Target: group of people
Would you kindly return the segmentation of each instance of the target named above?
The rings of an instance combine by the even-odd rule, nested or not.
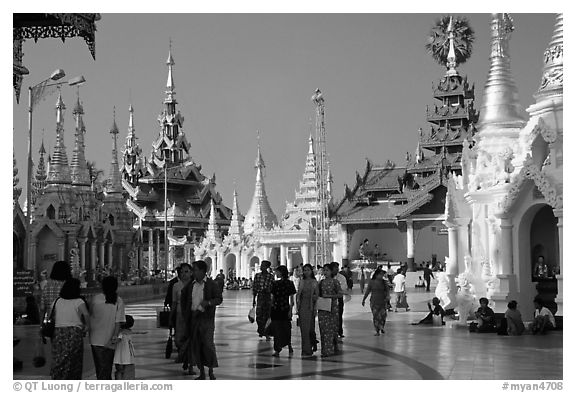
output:
[[[273,335],[274,341],[274,351],[273,356],[278,357],[283,348],[288,347],[290,357],[294,352],[291,341],[291,322],[294,315],[300,330],[302,340],[301,357],[311,357],[318,349],[318,342],[321,346],[321,357],[328,357],[338,353],[338,346],[344,336],[342,318],[344,307],[344,298],[351,288],[351,280],[347,276],[345,270],[340,271],[338,262],[333,262],[322,267],[317,280],[313,265],[305,264],[300,267],[302,273],[295,273],[291,281],[287,267],[278,265],[273,274],[270,270],[271,262],[264,260],[260,266],[260,272],[255,275],[253,289],[253,303],[258,336],[269,341]],[[318,316],[318,323],[320,335],[319,342],[316,333],[316,316]]]
[[[517,308],[518,304],[515,300],[509,302],[499,329],[496,322],[496,316],[493,310],[489,306],[489,300],[484,297],[479,299],[480,306],[475,313],[476,321],[470,325],[470,330],[474,332],[497,332],[501,334],[514,336],[523,334],[525,330],[525,326],[520,312]],[[534,305],[534,320],[529,325],[529,331],[533,334],[544,334],[548,331],[556,328],[556,323],[554,315],[548,308],[544,306],[544,302],[540,296],[536,296],[533,301]]]
[[[96,294],[88,302],[81,294],[81,285],[79,280],[72,277],[69,263],[58,260],[53,266],[50,276],[42,291],[41,300],[41,310],[46,320],[53,319],[55,328],[51,341],[52,362],[50,372],[52,379],[82,379],[84,341],[84,337],[88,335],[93,357],[97,379],[112,379],[112,372],[115,364],[116,371],[115,375],[116,379],[134,379],[134,353],[131,340],[131,328],[134,322],[132,317],[125,315],[124,303],[117,293],[118,283],[116,277],[108,276],[103,278],[101,284],[102,293]]]
[[[219,275],[213,280],[207,276],[207,265],[205,261],[199,260],[191,264],[183,263],[177,268],[177,277],[170,282],[165,301],[165,305],[170,306],[171,311],[170,322],[171,327],[174,331],[174,339],[178,354],[176,362],[183,364],[184,371],[190,375],[195,375],[194,367],[199,368],[199,376],[195,379],[206,379],[205,367],[208,367],[208,375],[211,380],[216,379],[213,369],[219,366],[214,342],[215,320],[216,307],[222,303],[222,293],[224,285],[224,277]]]

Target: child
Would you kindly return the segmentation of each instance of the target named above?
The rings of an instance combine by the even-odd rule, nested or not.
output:
[[[493,310],[488,306],[489,302],[487,298],[483,297],[479,299],[480,306],[475,313],[477,320],[476,324],[472,323],[470,327],[472,331],[476,331],[481,333],[486,332],[496,332],[495,321],[495,314]]]
[[[535,310],[534,317],[534,321],[530,324],[530,328],[533,334],[545,334],[546,331],[554,329],[556,326],[555,319],[553,315],[549,309],[543,306],[543,301],[538,295],[534,299],[534,304]]]
[[[505,313],[505,317],[507,330],[507,334],[512,336],[521,335],[525,329],[522,319],[520,311],[517,310],[517,301],[513,300],[508,303],[508,308]]]
[[[446,325],[442,318],[445,316],[445,312],[440,303],[439,298],[435,297],[432,300],[432,306],[429,302],[427,304],[429,311],[428,315],[420,321],[416,323],[412,323],[412,325],[427,324],[434,324],[434,317],[435,315],[440,317],[441,325]]]
[[[134,324],[134,320],[132,316],[128,315],[125,315],[126,322],[121,324],[115,351],[114,358],[115,370],[116,368],[115,377],[116,380],[135,380],[135,356],[132,341],[132,328]]]

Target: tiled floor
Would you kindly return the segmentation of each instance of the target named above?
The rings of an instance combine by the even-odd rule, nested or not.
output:
[[[561,332],[553,332],[545,336],[531,336],[513,337],[472,333],[449,322],[445,327],[411,326],[410,322],[417,321],[425,315],[425,302],[434,295],[421,292],[409,294],[411,312],[390,313],[385,336],[373,336],[371,317],[368,305],[364,308],[360,305],[361,297],[357,289],[351,301],[345,305],[344,324],[345,336],[341,354],[328,359],[300,359],[300,330],[293,324],[294,357],[289,358],[285,349],[277,359],[272,357],[272,343],[258,338],[255,324],[250,324],[246,316],[252,303],[249,291],[225,291],[223,305],[217,310],[215,339],[220,367],[214,371],[218,379],[232,380],[251,379],[394,379],[404,380],[425,379],[502,379],[552,380],[563,378],[563,338]],[[155,309],[162,303],[158,301],[129,305],[127,312],[135,317],[135,328],[134,343],[137,356],[136,376],[140,379],[192,379],[183,374],[179,365],[163,357],[168,331],[155,328]],[[14,355],[24,361],[24,370],[14,374],[14,379],[47,379],[50,367],[33,368],[32,363],[37,327],[14,327],[14,335],[23,339],[14,350]],[[95,379],[90,349],[86,345],[84,360],[84,379]]]

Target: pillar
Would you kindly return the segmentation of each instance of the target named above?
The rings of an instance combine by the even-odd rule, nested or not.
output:
[[[307,243],[305,243],[301,245],[301,253],[304,265],[305,264],[310,263],[309,258],[309,252],[308,254],[309,247]]]
[[[557,217],[558,221],[557,225],[558,229],[559,249],[559,274],[556,274],[557,284],[558,293],[555,300],[558,307],[556,315],[563,315],[563,207],[558,209],[553,209],[554,215]]]
[[[406,220],[407,230],[407,258],[408,268],[412,270],[414,270],[414,238],[413,221],[412,219],[408,219]]]
[[[90,267],[90,271],[94,272],[96,268],[97,253],[96,246],[96,242],[93,238],[90,244],[91,250]]]
[[[447,224],[448,228],[449,255],[449,264],[446,268],[447,273],[454,276],[458,275],[458,251],[459,247],[458,242],[459,241],[458,236],[458,227],[451,224]]]
[[[345,225],[340,224],[338,230],[339,228],[340,247],[341,255],[343,259],[347,259],[349,258],[348,247],[348,227]]]
[[[99,259],[100,263],[98,264],[102,267],[104,267],[106,266],[105,259],[105,245],[104,241],[103,241],[99,243],[100,247],[99,254]],[[107,266],[111,266],[110,262]]]
[[[282,265],[286,265],[286,245],[282,244],[280,246],[280,260],[279,264]]]
[[[65,239],[64,238],[62,239],[58,239],[58,256],[59,260],[65,260],[70,259],[66,257]]]
[[[156,270],[159,268],[160,264],[160,230],[156,230],[158,231],[155,231],[156,235],[156,249],[154,263],[154,270]]]
[[[513,237],[512,233],[513,225],[510,218],[502,218],[500,223],[501,233],[500,240],[501,238],[500,247],[500,270],[498,273],[505,275],[509,275],[512,274],[513,268],[513,256],[512,247]]]
[[[114,266],[117,265],[121,265],[119,264],[114,264],[113,259],[113,246],[111,240],[107,245],[108,263],[112,268],[118,267],[122,267],[120,266]]]
[[[289,251],[288,246],[287,248],[287,268],[289,272],[291,272],[293,268],[293,253]]]
[[[80,260],[79,258],[80,263],[80,267],[82,270],[86,270],[86,254],[85,256],[86,248],[86,241],[84,240],[79,240],[79,246]]]
[[[148,233],[148,264],[147,268],[150,273],[154,268],[154,253],[153,234],[153,230],[149,228]]]
[[[464,260],[464,256],[471,255],[469,234],[470,234],[469,228],[470,224],[470,218],[457,218],[453,220],[456,222],[458,231],[458,243],[456,267],[457,269],[455,274],[457,275],[464,272],[466,268]]]

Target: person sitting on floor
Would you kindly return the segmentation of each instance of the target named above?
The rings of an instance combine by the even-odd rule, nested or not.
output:
[[[534,321],[530,325],[530,329],[533,334],[545,334],[546,331],[554,329],[556,326],[554,315],[552,313],[548,308],[544,307],[542,299],[538,295],[534,299],[534,308],[535,306]]]
[[[495,313],[488,305],[489,302],[487,298],[483,297],[479,299],[480,306],[475,313],[476,319],[477,317],[476,323],[472,323],[470,327],[470,331],[476,331],[481,333],[486,332],[496,332],[495,321]]]
[[[416,323],[413,323],[413,325],[426,324],[433,324],[434,316],[439,316],[441,321],[441,325],[445,325],[443,318],[445,314],[444,310],[440,304],[439,298],[435,297],[432,300],[432,305],[428,302],[427,304],[429,311],[428,315],[423,319]]]
[[[415,284],[415,288],[424,288],[425,286],[424,282],[422,278],[422,276],[419,276],[417,283]]]
[[[513,336],[520,335],[524,332],[525,328],[520,311],[517,310],[517,303],[514,299],[508,303],[508,308],[505,313],[505,318],[507,329],[507,334]]]

